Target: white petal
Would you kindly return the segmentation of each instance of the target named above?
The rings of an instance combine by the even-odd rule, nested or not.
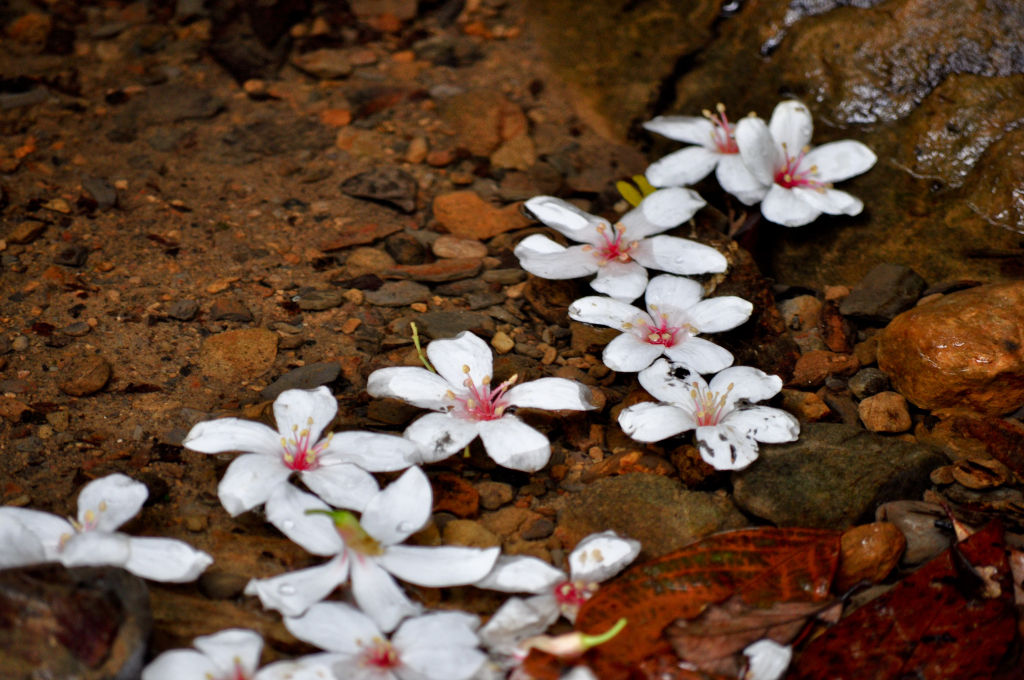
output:
[[[716,169],[716,177],[724,190],[734,196],[745,205],[752,205],[759,202],[768,191],[769,186],[759,181],[746,166],[741,155],[737,153],[722,156]]]
[[[803,226],[812,222],[820,215],[821,211],[800,198],[794,191],[784,188],[777,184],[773,184],[764,198],[761,205],[762,214],[767,219],[772,222],[789,227]]]
[[[595,273],[598,268],[598,262],[593,250],[585,250],[583,246],[563,247],[543,235],[531,235],[515,246],[514,253],[519,260],[523,269],[539,277],[550,279],[568,279],[581,277]]]
[[[698,373],[712,373],[717,372],[731,365],[734,359],[731,352],[711,342],[699,337],[690,337],[683,342],[665,349],[665,355],[674,363],[681,364],[687,368]]]
[[[546,436],[512,415],[507,415],[499,419],[481,422],[479,426],[479,433],[486,452],[496,463],[507,468],[529,472],[537,471],[546,465],[550,457],[550,442]]]
[[[647,168],[645,175],[649,183],[655,187],[670,187],[687,186],[697,183],[709,174],[724,156],[716,152],[700,146],[689,146],[671,153],[654,162]]]
[[[609,223],[603,219],[585,212],[569,202],[550,196],[537,196],[525,202],[524,207],[541,221],[551,228],[576,241],[596,245],[601,243],[601,238],[598,231],[599,226],[609,227]]]
[[[373,371],[368,377],[366,390],[371,396],[379,398],[387,397],[400,399],[416,406],[433,410],[443,410],[450,402],[445,395],[452,388],[445,379],[425,368],[411,367],[389,367]]]
[[[691,189],[679,187],[671,187],[656,191],[643,199],[640,205],[626,213],[620,220],[620,228],[624,228],[624,238],[629,241],[637,240],[675,227],[687,221],[701,208],[707,204],[699,194]]]
[[[651,279],[645,294],[645,302],[652,316],[656,318],[654,310],[664,311],[665,307],[669,307],[679,310],[687,310],[697,304],[703,297],[703,287],[694,280],[672,275],[660,275]]]
[[[865,145],[853,140],[842,140],[825,144],[811,149],[805,157],[803,164],[816,166],[818,175],[826,182],[838,182],[863,173],[872,167],[877,160],[877,156]]]
[[[300,616],[313,604],[322,600],[347,579],[349,574],[349,560],[344,553],[321,565],[287,573],[271,578],[250,580],[245,589],[245,594],[258,596],[263,606],[280,612],[286,616]]]
[[[384,636],[372,619],[351,605],[339,602],[321,602],[311,606],[303,615],[295,617],[285,616],[284,621],[285,627],[297,638],[324,650],[341,654],[354,655],[360,654],[364,646],[376,638]]]
[[[307,514],[307,510],[331,511],[330,507],[316,496],[301,491],[292,485],[286,483],[277,487],[267,500],[265,508],[267,520],[291,540],[313,554],[325,556],[339,554],[344,548],[344,543],[338,534],[331,518],[319,513]]]
[[[451,546],[443,546],[437,547],[394,545],[386,548],[383,554],[376,558],[377,563],[396,577],[408,582],[427,587],[443,587],[472,584],[480,580],[492,569],[500,551],[497,547],[485,549]]]
[[[797,197],[821,212],[836,215],[842,214],[852,216],[860,214],[863,209],[863,202],[851,194],[841,191],[827,188],[819,190],[801,187],[797,187],[792,190]]]
[[[84,526],[108,532],[115,530],[137,514],[141,509],[148,495],[148,490],[145,485],[119,473],[115,473],[88,483],[82,489],[78,498],[78,522]]]
[[[637,372],[646,368],[661,355],[664,349],[662,345],[655,345],[642,341],[631,332],[627,332],[613,339],[605,348],[602,355],[603,364],[617,372]]]
[[[660,401],[673,404],[689,410],[693,403],[691,392],[696,386],[701,390],[706,390],[708,385],[701,376],[686,366],[674,365],[664,359],[659,359],[648,368],[638,373],[638,379],[642,387],[649,393]]]
[[[649,268],[684,275],[725,272],[728,267],[728,262],[724,256],[714,248],[688,239],[663,235],[659,235],[641,241],[631,253],[637,263]]]
[[[778,680],[784,676],[792,657],[792,648],[769,639],[762,639],[750,645],[743,650],[743,654],[749,658],[749,665],[743,680]]]
[[[430,518],[432,502],[432,490],[428,479],[419,467],[411,467],[397,479],[373,497],[366,506],[360,521],[362,528],[375,539],[385,546],[393,545],[399,543],[423,527]]]
[[[575,301],[569,306],[568,313],[573,320],[594,325],[600,325],[622,330],[639,323],[652,321],[648,315],[638,308],[620,300],[603,296],[588,296]]]
[[[404,431],[404,436],[420,445],[420,454],[424,463],[437,462],[461,450],[476,438],[478,431],[478,422],[445,413],[429,413],[415,421]]]
[[[319,497],[334,507],[362,511],[371,498],[380,490],[374,476],[357,466],[345,462],[334,465],[326,465],[313,470],[301,472],[300,476],[304,484]]]
[[[223,418],[216,420],[200,422],[193,427],[182,443],[185,448],[204,453],[217,453],[231,451],[242,451],[272,455],[280,455],[281,448],[280,433],[261,423],[233,418]]]
[[[616,299],[624,301],[631,301],[642,295],[648,280],[648,275],[646,269],[635,261],[626,262],[612,261],[599,267],[596,278],[589,283],[593,289]],[[647,240],[642,240],[640,244],[647,242]]]
[[[0,569],[30,566],[53,560],[47,557],[43,544],[38,537],[12,515],[2,512],[6,508],[0,508],[0,544],[3,548],[0,552]]]
[[[628,407],[622,410],[618,419],[619,425],[626,434],[637,441],[646,442],[656,442],[695,428],[696,423],[691,414],[673,405],[648,402],[643,402]]]
[[[803,103],[795,100],[781,101],[775,108],[768,126],[772,136],[778,145],[786,149],[791,158],[797,156],[803,148],[809,145],[813,134],[813,122],[810,112]]]
[[[354,657],[332,653],[311,654],[303,657],[271,663],[263,667],[253,676],[253,680],[336,680],[345,675],[336,675],[333,669],[337,664],[350,661]]]
[[[756,440],[747,432],[737,430],[724,423],[716,426],[701,426],[696,429],[695,437],[702,458],[718,470],[741,470],[750,465],[758,456],[758,449]]]
[[[782,381],[779,376],[768,374],[756,368],[747,366],[736,366],[725,369],[712,378],[708,386],[711,391],[721,394],[728,393],[726,405],[728,409],[734,408],[737,402],[742,401],[752,403],[763,401],[776,395],[782,389]]]
[[[263,645],[263,638],[253,630],[236,628],[223,630],[214,634],[195,638],[193,642],[194,647],[214,661],[218,669],[224,672],[234,670],[236,663],[245,671],[247,675],[252,675],[259,664],[260,656]]]
[[[183,541],[163,538],[139,537],[131,537],[130,542],[130,556],[122,566],[130,572],[140,577],[151,580],[172,583],[184,583],[194,581],[213,562],[213,558],[207,553],[193,548]]]
[[[141,680],[182,680],[186,678],[194,678],[198,679],[218,677],[224,669],[220,668],[209,658],[200,652],[189,649],[176,649],[162,653],[142,670]]]
[[[523,639],[544,633],[559,617],[558,605],[552,596],[536,596],[526,599],[515,597],[507,599],[480,631],[480,638],[489,649],[493,652],[510,656],[515,653],[517,644]]]
[[[275,488],[286,483],[291,471],[281,461],[279,457],[274,457],[259,453],[251,453],[239,456],[229,465],[218,486],[218,495],[223,505],[231,516],[236,516],[265,502]]]
[[[478,616],[458,611],[437,611],[404,621],[391,638],[395,647],[402,651],[403,661],[406,653],[415,648],[472,647],[477,647],[479,640],[476,632],[480,624]]]
[[[457,389],[463,389],[464,382],[469,378],[477,385],[488,384],[493,374],[492,368],[493,354],[487,343],[469,331],[463,331],[453,338],[433,340],[428,346],[426,351],[428,358],[440,376]]]
[[[735,138],[743,163],[758,183],[768,187],[774,183],[774,175],[776,167],[781,164],[782,160],[779,156],[780,152],[768,127],[762,119],[754,117],[745,117],[738,122],[735,129]]]
[[[69,536],[75,533],[75,529],[68,520],[53,514],[41,511],[11,506],[0,507],[0,523],[5,524],[11,520],[20,524],[31,534],[42,547],[46,561],[59,561],[61,537],[65,535]],[[25,548],[25,557],[36,554],[35,545],[30,545]],[[21,529],[11,529],[11,536],[23,536]],[[0,545],[8,546],[13,544],[4,542]]]
[[[734,296],[721,296],[701,301],[690,310],[690,316],[694,324],[701,333],[712,333],[725,331],[733,329],[745,323],[752,314],[753,306],[750,302],[742,298]]]
[[[351,463],[369,472],[378,472],[402,470],[419,461],[419,449],[417,445],[399,436],[361,431],[350,431],[333,434],[320,456],[321,463],[325,468],[341,463]]]
[[[795,441],[799,436],[800,429],[798,420],[794,416],[783,410],[765,406],[750,406],[730,412],[726,415],[722,422],[738,431],[749,432],[751,436],[759,442],[770,443],[781,443]]]
[[[611,530],[589,535],[577,544],[569,556],[570,571],[572,580],[580,580],[596,583],[604,582],[617,574],[637,557],[641,548],[640,541],[623,538]]]
[[[328,387],[323,386],[310,390],[295,389],[283,391],[275,400],[273,409],[280,434],[285,437],[293,437],[295,432],[309,431],[309,441],[314,442],[319,441],[322,431],[334,418],[337,412],[337,401]]]
[[[643,127],[647,130],[664,136],[670,139],[705,146],[711,145],[713,141],[714,125],[711,120],[703,116],[689,116],[671,115],[669,116],[658,116],[651,120],[643,123]]]
[[[488,658],[483,652],[472,647],[460,646],[430,647],[418,646],[402,652],[401,656],[403,663],[408,669],[417,673],[416,678],[428,678],[434,680],[467,680],[472,677]]]
[[[352,564],[352,593],[360,609],[372,618],[379,628],[386,633],[392,631],[402,619],[419,614],[422,608],[419,604],[412,602],[388,572],[373,560],[356,558]]]
[[[131,556],[130,538],[127,534],[96,531],[87,531],[72,535],[65,544],[60,556],[61,562],[67,567],[88,566],[123,566]]]
[[[591,392],[589,388],[576,381],[562,378],[548,377],[517,385],[508,390],[506,397],[511,404],[518,407],[552,410],[588,410],[593,409],[594,405],[591,401]]]
[[[484,578],[474,584],[479,588],[508,592],[519,592],[538,593],[548,591],[558,583],[568,578],[564,572],[535,557],[502,555],[498,559],[493,568]]]

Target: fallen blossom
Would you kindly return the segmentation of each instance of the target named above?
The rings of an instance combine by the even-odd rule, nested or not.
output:
[[[539,277],[551,279],[568,279],[597,274],[590,286],[597,291],[623,301],[632,301],[643,293],[648,281],[647,268],[684,275],[724,272],[728,265],[726,258],[714,248],[689,240],[660,234],[689,220],[706,203],[693,190],[676,187],[654,191],[613,225],[604,219],[588,213],[561,199],[549,196],[533,197],[525,203],[526,209],[544,223],[570,239],[583,244],[565,247],[540,233],[526,237],[513,249],[523,269]]]
[[[748,659],[747,668],[741,676],[741,680],[779,680],[785,673],[789,666],[792,656],[792,648],[766,638],[753,643],[744,649],[743,653]]]
[[[397,398],[438,412],[422,416],[406,429],[404,436],[420,445],[424,462],[436,462],[462,449],[479,436],[488,455],[500,465],[508,468],[532,472],[546,465],[550,456],[550,443],[547,437],[511,413],[518,407],[551,410],[591,410],[590,389],[572,380],[550,377],[516,385],[516,376],[491,388],[493,354],[487,344],[471,332],[465,331],[454,338],[433,340],[425,351],[437,373],[418,367],[392,367],[375,370],[368,378],[366,391],[373,396]]]
[[[637,372],[647,367],[663,354],[676,363],[684,364],[701,373],[715,372],[728,366],[734,361],[731,353],[696,334],[726,331],[741,325],[750,317],[753,307],[750,302],[735,296],[720,296],[704,300],[702,286],[693,280],[670,275],[659,275],[649,282],[645,296],[647,311],[612,298],[592,296],[582,298],[570,304],[569,315],[573,320],[614,328],[623,332],[606,346],[602,357],[606,366],[617,372]]]
[[[337,602],[323,602],[314,605],[300,617],[284,617],[285,627],[296,637],[328,652],[317,657],[328,660],[336,677],[369,680],[464,680],[473,676],[486,660],[486,655],[478,649],[476,629],[479,624],[477,617],[465,613],[450,611],[429,613],[403,621],[389,638],[383,633],[374,620],[352,606]]]
[[[776,395],[782,388],[781,379],[752,367],[738,366],[722,370],[707,383],[700,375],[662,359],[638,374],[639,382],[659,403],[645,402],[629,406],[620,413],[619,423],[625,433],[637,441],[655,442],[693,429],[702,458],[718,470],[740,470],[751,464],[758,457],[758,442],[775,443],[794,441],[799,436],[799,424],[796,418],[783,410],[754,404]]]
[[[206,680],[210,679],[241,680],[253,680],[258,665],[263,644],[262,637],[254,631],[245,629],[227,629],[214,634],[195,638],[193,642],[194,649],[177,649],[164,652],[142,670],[141,680]]]
[[[351,591],[357,605],[384,631],[391,631],[403,618],[420,613],[421,606],[410,601],[393,577],[426,587],[442,587],[475,583],[491,570],[498,555],[499,548],[482,549],[449,546],[435,547],[400,545],[404,540],[424,526],[431,516],[432,494],[426,475],[417,467],[411,467],[395,481],[372,497],[358,520],[349,512],[331,510],[315,497],[305,494],[289,516],[281,520],[291,523],[293,533],[301,533],[300,542],[316,554],[333,557],[321,565],[264,579],[253,579],[246,585],[245,594],[258,596],[265,607],[277,610],[287,616],[299,616],[351,577]]]
[[[314,390],[286,390],[277,397],[273,406],[277,426],[276,430],[261,423],[232,418],[201,422],[194,426],[183,442],[183,447],[204,453],[247,451],[232,461],[218,486],[218,496],[232,517],[265,503],[270,515],[294,493],[288,480],[295,472],[306,487],[332,506],[360,510],[380,488],[370,473],[401,470],[419,462],[418,446],[398,436],[359,431],[332,433],[321,439],[321,434],[337,413],[337,402],[327,387],[321,387]]]
[[[87,483],[79,493],[77,519],[67,519],[42,511],[10,506],[0,507],[0,535],[5,539],[0,566],[11,567],[53,562],[58,562],[68,567],[91,566],[118,566],[142,578],[166,582],[189,582],[194,580],[214,561],[207,553],[196,550],[183,541],[153,537],[134,537],[115,530],[139,512],[148,496],[147,486],[122,474],[116,473]]]
[[[692,145],[671,153],[650,165],[645,174],[648,181],[655,187],[672,187],[693,185],[703,179],[713,170],[722,188],[749,206],[759,201],[764,193],[763,185],[748,170],[740,154],[735,138],[735,124],[729,121],[723,104],[718,104],[715,113],[705,110],[702,117],[690,116],[659,116],[643,124],[645,129],[677,141],[686,142]]]
[[[767,220],[790,227],[802,226],[814,221],[823,213],[857,215],[864,209],[861,200],[845,192],[832,188],[833,183],[864,173],[875,164],[877,157],[866,145],[853,140],[836,141],[813,148],[809,146],[813,130],[812,116],[806,106],[798,101],[783,101],[777,105],[768,123],[757,117],[746,117],[736,125],[735,136],[741,157],[752,175],[762,184],[761,212]]]

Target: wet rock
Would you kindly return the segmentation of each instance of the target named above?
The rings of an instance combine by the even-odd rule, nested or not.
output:
[[[1024,282],[981,286],[952,293],[940,299],[907,311],[894,319],[879,336],[878,355],[879,368],[888,375],[895,389],[918,407],[929,409],[960,405],[966,405],[988,414],[998,415],[1017,410],[1024,402],[1024,319]]]
[[[289,389],[311,389],[328,384],[337,379],[341,371],[341,365],[335,362],[317,362],[298,367],[281,376],[260,392],[260,398],[267,401],[274,400],[282,392]]]
[[[263,375],[272,365],[277,353],[278,335],[262,327],[227,331],[207,337],[201,346],[199,364],[203,373],[222,382],[239,384]]]
[[[468,330],[478,335],[490,336],[495,326],[493,319],[488,315],[476,312],[452,311],[433,311],[417,316],[416,321],[423,334],[433,339],[453,337],[464,330]]]
[[[528,126],[527,119],[520,108],[500,93],[488,90],[471,90],[453,96],[445,100],[441,108],[442,117],[456,133],[456,140],[459,146],[466,149],[475,156],[488,156],[497,150],[502,143],[524,134]]]
[[[803,422],[817,422],[829,416],[832,411],[824,401],[816,393],[787,389],[783,389],[781,393],[783,409],[797,416]]]
[[[530,221],[519,212],[518,206],[514,205],[498,208],[487,202],[473,191],[458,191],[439,195],[433,201],[433,215],[449,233],[456,237],[466,239],[484,240],[505,232],[527,226]]]
[[[186,299],[178,299],[170,303],[165,310],[168,316],[180,321],[189,321],[194,318],[199,309],[199,305],[196,300]]]
[[[66,569],[57,565],[0,570],[0,666],[6,679],[21,680],[43,677],[97,680],[136,678],[141,673],[152,624],[147,587],[142,580],[120,569],[108,568],[88,568]]]
[[[291,62],[295,67],[308,74],[317,78],[325,80],[344,78],[352,73],[353,67],[343,50],[325,48],[297,54],[292,57]]]
[[[898,314],[912,307],[928,284],[910,268],[901,265],[885,263],[873,268],[840,304],[840,312],[846,316],[873,323],[888,323]]]
[[[875,522],[854,527],[844,533],[841,538],[840,565],[836,578],[835,587],[838,592],[844,592],[863,582],[879,583],[889,574],[899,561],[907,545],[907,541],[900,529],[890,522]]]
[[[337,307],[345,302],[345,290],[329,289],[327,290],[311,290],[300,293],[295,301],[298,305],[300,309],[307,311],[320,311]]]
[[[880,370],[873,367],[867,367],[859,370],[848,380],[847,385],[854,396],[859,399],[863,399],[888,389],[889,387],[889,378]]]
[[[858,404],[858,414],[865,427],[871,432],[894,433],[905,432],[910,429],[912,423],[905,398],[898,393],[890,391],[884,391],[864,399]]]
[[[63,374],[64,378],[59,384],[61,391],[73,396],[85,396],[100,391],[110,379],[112,370],[110,365],[102,356],[92,355],[75,359]]]
[[[252,313],[240,299],[231,297],[232,298],[218,298],[211,306],[209,314],[210,319],[214,321],[224,321],[249,322],[253,320]]]
[[[612,529],[620,535],[639,540],[642,546],[641,557],[652,558],[665,554],[712,533],[746,526],[748,522],[725,495],[688,490],[676,481],[664,476],[636,473],[598,479],[561,503],[556,533],[566,545],[573,545],[591,533]]]
[[[878,505],[887,501],[920,497],[922,491],[930,486],[929,472],[947,461],[945,456],[931,448],[868,432],[858,427],[835,424],[813,423],[803,426],[799,440],[793,443],[778,445],[761,445],[759,459],[747,469],[733,474],[734,498],[737,505],[745,511],[781,526],[798,526],[841,529],[872,518]]]
[[[389,281],[374,291],[366,291],[365,296],[366,301],[373,305],[388,307],[397,307],[406,306],[418,302],[424,302],[430,298],[430,289],[422,284],[411,281]]]
[[[797,360],[789,385],[799,387],[814,387],[823,385],[827,379],[833,376],[848,376],[853,374],[859,367],[856,357],[848,354],[839,354],[823,350],[814,350],[801,355]]]
[[[371,200],[396,207],[407,214],[415,211],[417,186],[416,181],[409,173],[394,167],[382,166],[369,171],[352,176],[342,182],[340,187],[342,192],[350,196]]]

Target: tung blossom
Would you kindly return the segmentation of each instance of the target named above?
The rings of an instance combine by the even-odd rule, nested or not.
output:
[[[337,403],[327,386],[312,390],[286,390],[277,397],[273,406],[277,426],[276,430],[261,423],[232,418],[201,422],[194,426],[183,442],[183,447],[204,453],[246,451],[232,462],[218,485],[218,494],[225,508],[234,516],[265,503],[272,522],[284,506],[295,501],[296,490],[287,480],[295,473],[308,488],[333,506],[360,510],[379,488],[370,472],[397,471],[419,462],[418,446],[398,436],[358,431],[333,433],[321,439],[322,431],[333,419],[337,411]]]
[[[479,650],[476,629],[479,624],[477,617],[465,613],[450,611],[430,613],[405,620],[389,638],[370,617],[345,603],[325,602],[313,605],[302,617],[284,617],[285,626],[294,636],[327,651],[316,658],[329,662],[336,678],[349,678],[355,680],[466,680],[474,675],[486,660],[485,654]]]
[[[614,225],[604,219],[588,213],[561,199],[549,196],[533,197],[525,203],[526,209],[544,223],[570,239],[583,244],[566,247],[541,234],[528,236],[513,249],[523,268],[534,275],[550,279],[568,279],[597,274],[590,286],[597,291],[623,301],[632,301],[643,293],[648,279],[647,268],[684,275],[724,272],[727,268],[726,258],[714,248],[685,239],[660,234],[689,220],[706,203],[693,190],[676,187],[657,191],[647,196]]]
[[[384,631],[391,631],[405,617],[420,613],[421,606],[410,601],[393,577],[426,587],[441,587],[474,583],[492,570],[499,548],[481,549],[449,546],[433,547],[400,545],[404,540],[424,526],[431,516],[432,495],[429,480],[419,467],[411,467],[397,480],[371,498],[359,519],[344,511],[333,512],[314,496],[303,494],[301,501],[283,521],[291,523],[293,534],[301,534],[297,540],[313,553],[333,557],[324,564],[270,578],[252,580],[246,585],[245,594],[257,595],[265,607],[277,610],[288,616],[299,616],[351,577],[351,591],[357,605]]]
[[[686,142],[692,145],[671,153],[650,165],[645,174],[648,181],[655,187],[689,186],[703,180],[713,169],[722,188],[749,206],[760,200],[764,193],[763,185],[753,176],[744,163],[735,139],[735,124],[729,121],[723,104],[718,104],[715,114],[705,110],[702,117],[690,116],[659,116],[643,124],[643,128],[674,140]]]
[[[516,376],[492,388],[492,353],[487,344],[474,334],[464,331],[454,338],[433,340],[425,351],[437,373],[418,367],[392,367],[375,370],[368,378],[366,391],[373,396],[398,398],[420,407],[439,411],[421,417],[406,429],[404,436],[421,445],[424,462],[436,462],[462,449],[479,436],[489,456],[504,467],[531,472],[543,468],[550,456],[550,443],[547,437],[522,421],[511,412],[517,407],[553,410],[588,410],[593,408],[588,388],[574,381],[551,377],[516,385]]]
[[[116,473],[87,483],[79,493],[77,519],[67,519],[45,512],[20,507],[0,506],[0,538],[4,547],[0,552],[0,568],[23,566],[56,561],[68,567],[93,566],[118,566],[142,578],[165,582],[189,582],[195,580],[214,560],[207,553],[196,550],[183,541],[153,537],[133,537],[115,530],[140,511],[148,495],[146,486],[122,474]]]
[[[644,402],[626,408],[620,413],[619,423],[625,433],[637,441],[652,442],[661,440],[693,429],[702,459],[719,470],[740,470],[751,464],[758,457],[758,442],[777,443],[795,441],[799,434],[799,424],[796,418],[783,410],[754,404],[772,397],[782,389],[781,379],[752,367],[738,366],[724,369],[708,382],[698,375],[662,359],[638,374],[639,382],[648,392],[663,403]]]
[[[802,226],[814,221],[823,213],[857,215],[863,210],[863,203],[852,195],[832,188],[833,183],[864,173],[875,164],[877,157],[866,145],[853,140],[836,141],[813,148],[809,146],[813,130],[813,120],[807,107],[799,101],[783,101],[776,106],[768,123],[757,117],[746,117],[736,125],[735,137],[741,157],[752,175],[762,184],[761,213],[770,221],[790,227]]]
[[[753,307],[750,302],[736,296],[722,296],[704,300],[702,286],[693,280],[669,275],[660,275],[650,281],[645,296],[647,312],[615,299],[597,296],[584,297],[570,304],[569,315],[572,319],[586,323],[606,326],[620,330],[623,334],[610,341],[603,353],[603,361],[612,370],[620,372],[637,372],[647,367],[661,355],[701,373],[715,372],[732,364],[733,358],[731,353],[715,344],[696,336],[701,333],[721,332],[739,326],[750,317]]]

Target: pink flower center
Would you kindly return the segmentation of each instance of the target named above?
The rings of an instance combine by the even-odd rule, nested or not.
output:
[[[612,261],[627,262],[631,261],[630,251],[637,245],[637,241],[628,242],[624,238],[625,227],[621,225],[612,226],[610,230],[603,225],[597,227],[603,243],[595,247],[595,256],[602,266]]]
[[[708,388],[696,383],[691,390],[691,396],[696,404],[695,417],[698,426],[716,426],[729,410],[726,408],[728,395],[735,385],[730,383],[726,391],[720,394],[713,392]]]
[[[362,656],[362,665],[379,669],[391,669],[399,667],[401,663],[400,657],[398,652],[389,641],[384,640],[380,638],[374,638],[372,645],[367,648]]]
[[[292,437],[281,437],[282,455],[282,461],[287,468],[296,471],[304,471],[317,469],[320,465],[319,456],[329,443],[331,435],[312,445],[310,440],[311,434],[309,427],[313,425],[313,421],[311,417],[307,421],[307,428],[300,431],[297,424],[292,426]]]
[[[820,191],[832,185],[816,179],[818,171],[816,164],[801,168],[809,148],[805,146],[796,157],[791,156],[785,144],[783,144],[783,151],[785,155],[785,161],[782,167],[777,170],[774,176],[774,182],[784,188],[804,187],[815,189]]]
[[[593,596],[600,586],[596,583],[577,580],[578,581],[565,581],[555,586],[554,591],[555,598],[561,612],[573,618],[582,605]]]
[[[646,320],[641,319],[635,327],[639,339],[651,345],[659,345],[665,347],[672,347],[683,342],[689,337],[696,333],[696,329],[688,323],[675,324],[670,321],[666,314],[655,314],[655,306],[650,306],[651,311],[655,318],[653,323]],[[633,327],[633,324],[627,324],[626,328]]]
[[[463,366],[463,371],[467,376],[463,383],[467,390],[467,394],[463,397],[450,392],[448,396],[458,404],[456,412],[466,418],[478,421],[489,421],[498,419],[502,417],[511,404],[505,396],[506,391],[517,381],[517,375],[513,376],[492,390],[490,386],[490,376],[484,376],[481,384],[477,385],[469,375],[469,366]]]
[[[220,680],[251,680],[249,675],[242,666],[240,660],[236,659],[235,658],[233,670],[227,675]]]
[[[712,142],[719,153],[726,154],[735,154],[739,152],[735,139],[735,127],[729,121],[725,112],[725,106],[719,102],[716,107],[716,113],[714,114],[707,110],[703,110],[703,115],[711,121],[714,127],[711,134]]]

